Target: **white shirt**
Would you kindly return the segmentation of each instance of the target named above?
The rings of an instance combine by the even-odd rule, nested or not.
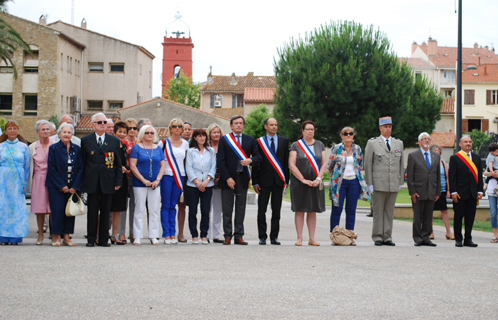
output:
[[[97,135],[99,134],[95,133],[96,137],[97,144],[98,144],[99,138],[100,137],[101,139],[102,144],[104,143],[105,139],[105,131],[101,136]]]
[[[179,168],[181,176],[185,176],[185,171],[184,160],[186,156],[186,152],[189,148],[188,142],[186,140],[182,139],[182,144],[180,147],[176,147],[172,145],[173,153]],[[165,168],[164,175],[166,175],[173,176],[173,172],[165,155]],[[158,144],[162,151],[163,145],[162,139]]]
[[[344,171],[343,176],[356,176],[355,168],[354,165],[354,161],[353,156],[349,156],[345,158],[346,162],[345,168]]]
[[[420,148],[421,151],[424,159],[425,161],[425,153],[427,153],[429,161],[430,166],[432,164],[431,159],[431,154],[429,148],[426,152],[423,148]]]

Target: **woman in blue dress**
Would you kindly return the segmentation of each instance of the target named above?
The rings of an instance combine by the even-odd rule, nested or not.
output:
[[[19,126],[14,122],[8,122],[5,128],[5,132],[0,138],[0,222],[0,245],[6,245],[10,244],[17,245],[22,242],[22,238],[28,236],[28,212],[26,202],[27,181],[29,176],[30,168],[30,156],[29,149],[24,138],[19,133]]]

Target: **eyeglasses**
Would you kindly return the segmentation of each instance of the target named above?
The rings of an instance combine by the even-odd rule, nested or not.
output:
[[[143,134],[148,135],[154,135],[154,132],[146,132]]]
[[[172,125],[172,128],[182,128],[182,126],[180,125]]]
[[[39,131],[43,132],[47,132],[52,130],[48,128],[42,128],[44,129],[39,129]]]
[[[129,130],[136,130],[139,128],[135,127],[129,127]]]
[[[354,133],[352,132],[347,132],[342,134],[344,135],[342,136],[354,136]]]
[[[107,124],[107,121],[97,121],[93,123],[100,125],[103,124]]]

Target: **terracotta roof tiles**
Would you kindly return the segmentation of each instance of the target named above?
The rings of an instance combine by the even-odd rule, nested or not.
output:
[[[88,115],[81,115],[80,119],[76,127],[75,126],[75,131],[84,132],[92,132],[94,131],[93,127],[91,123],[91,117],[94,115],[92,114]],[[114,123],[115,123],[120,120],[120,116],[110,115],[106,115],[106,117],[111,118],[113,119]]]
[[[273,102],[275,93],[275,88],[254,88],[246,87],[244,93],[244,101],[249,102]]]
[[[247,76],[219,76],[213,75],[212,78],[213,79],[212,83],[206,82],[200,91],[219,92],[238,92],[243,93],[246,87],[259,88],[276,88],[276,83],[275,76],[254,76],[254,72],[249,72]]]
[[[435,144],[443,148],[446,147],[451,148],[455,146],[455,134],[451,132],[433,132],[431,135],[431,140],[432,144]]]
[[[454,98],[446,98],[448,99],[444,99],[443,102],[441,110],[441,114],[454,114],[454,110],[455,100]]]
[[[237,115],[244,115],[244,108],[215,108],[212,113],[213,114],[224,117],[230,119],[234,116]]]
[[[477,70],[469,70],[463,71],[462,76],[462,83],[498,83],[498,64],[489,64],[487,65],[476,65]],[[467,65],[463,65],[463,70],[467,67]]]
[[[480,64],[493,64],[498,63],[498,56],[492,51],[488,49],[484,48],[477,48],[478,55],[474,55],[474,48],[462,48],[462,60],[464,64],[471,64],[475,65],[479,64],[479,57],[480,59]],[[428,55],[429,59],[435,66],[442,67],[450,67],[455,68],[457,59],[458,47],[453,47],[437,46],[437,55]],[[429,48],[427,44],[422,44],[418,46],[426,55]]]

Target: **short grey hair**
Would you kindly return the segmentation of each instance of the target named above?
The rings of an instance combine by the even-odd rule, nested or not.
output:
[[[442,148],[436,144],[435,144],[431,146],[430,150],[434,152],[435,152],[436,149],[438,149],[440,154],[442,153]]]
[[[156,129],[153,126],[149,125],[144,125],[140,130],[137,137],[138,141],[138,142],[142,142],[144,136],[147,129],[151,128],[152,129],[154,133],[154,137],[153,141],[157,141],[159,139],[157,133]]]
[[[53,123],[46,120],[38,120],[35,124],[34,128],[36,132],[38,132],[40,128],[40,126],[44,125],[48,125],[50,130],[51,126],[51,124],[54,125]]]
[[[148,118],[142,118],[138,121],[137,126],[139,129],[140,130],[143,125],[144,127],[144,122],[146,121],[150,121],[152,124],[152,121]]]
[[[73,122],[73,118],[68,114],[64,114],[66,115],[61,116],[60,121],[58,122],[63,123],[65,122],[62,122],[62,119],[66,117],[72,118],[71,119]]]
[[[56,125],[52,122],[49,122],[51,127],[53,130],[57,129]]]
[[[72,135],[74,135],[74,126],[72,124],[66,123],[61,123],[61,124],[58,129],[57,132],[57,134],[61,134],[59,133],[61,132],[63,128],[67,127],[71,128]]]
[[[114,124],[114,122],[112,118],[108,118],[106,119],[108,123],[111,122]]]
[[[107,117],[104,113],[100,112],[98,113],[97,113],[93,115],[92,114],[91,121],[93,124],[96,121],[97,117],[102,116],[107,119]]]
[[[430,138],[431,138],[430,134],[426,132],[422,132],[418,137],[418,141],[422,140],[425,136],[426,136]]]

